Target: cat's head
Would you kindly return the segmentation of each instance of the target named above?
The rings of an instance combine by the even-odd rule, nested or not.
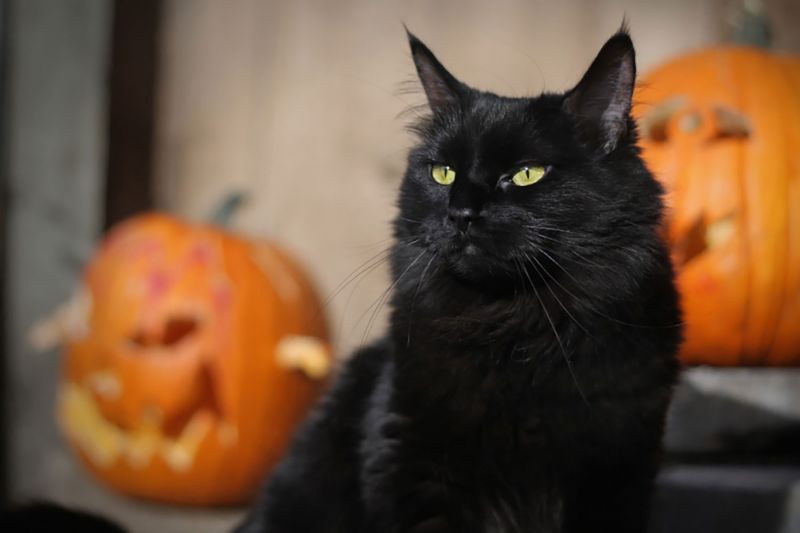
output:
[[[412,55],[431,113],[414,126],[420,142],[412,149],[401,190],[395,232],[397,239],[394,268],[396,278],[416,260],[468,284],[512,285],[546,276],[563,277],[565,273],[595,263],[612,268],[628,253],[634,258],[653,240],[661,215],[660,188],[638,156],[635,126],[629,114],[635,78],[635,55],[630,37],[623,29],[607,41],[578,84],[568,92],[513,99],[474,89],[454,77],[419,39],[409,34]]]

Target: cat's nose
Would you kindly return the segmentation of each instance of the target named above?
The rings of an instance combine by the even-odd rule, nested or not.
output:
[[[478,217],[474,209],[467,207],[462,207],[460,208],[449,208],[448,217],[456,226],[459,231],[464,232],[468,231],[470,224]]]

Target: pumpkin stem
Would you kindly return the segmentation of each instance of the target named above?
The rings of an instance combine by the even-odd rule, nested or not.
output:
[[[762,0],[743,0],[741,7],[738,11],[733,27],[731,36],[734,43],[742,45],[753,46],[766,49],[770,49],[772,42],[772,36],[771,25],[766,13]]]
[[[212,212],[209,218],[212,224],[225,228],[230,226],[232,217],[241,207],[245,202],[247,198],[246,194],[240,191],[236,191],[228,194],[224,197],[220,203]]]

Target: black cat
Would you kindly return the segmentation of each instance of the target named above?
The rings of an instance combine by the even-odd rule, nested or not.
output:
[[[470,88],[451,75],[420,40],[409,34],[411,52],[432,113],[412,128],[419,136],[401,187],[391,255],[393,286],[391,322],[384,339],[352,356],[335,385],[298,434],[289,453],[273,473],[258,504],[238,531],[247,533],[526,532],[644,532],[651,485],[658,466],[664,419],[678,371],[676,352],[681,336],[680,317],[671,264],[658,232],[662,219],[661,189],[640,159],[630,108],[635,76],[634,48],[624,27],[602,49],[577,86],[564,94],[546,94],[533,98],[507,98]]]

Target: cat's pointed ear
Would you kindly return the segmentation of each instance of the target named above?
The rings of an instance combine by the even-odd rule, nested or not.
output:
[[[589,68],[575,88],[568,92],[563,103],[564,109],[576,118],[580,140],[605,154],[612,152],[616,147],[621,137],[627,133],[632,96],[636,74],[634,46],[624,26],[621,30],[606,42]]]
[[[418,75],[430,106],[433,111],[459,103],[467,91],[467,87],[447,71],[425,44],[421,41],[406,28],[409,44]]]

